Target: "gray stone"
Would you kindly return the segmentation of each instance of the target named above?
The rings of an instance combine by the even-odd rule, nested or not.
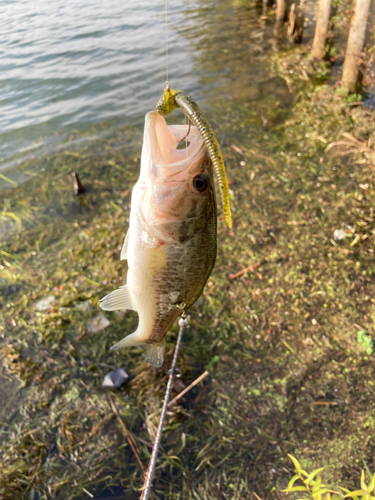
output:
[[[118,368],[118,369],[112,371],[108,373],[105,377],[103,381],[102,386],[108,388],[115,388],[117,389],[121,387],[124,383],[128,382],[129,378],[129,376],[126,371],[122,368]]]

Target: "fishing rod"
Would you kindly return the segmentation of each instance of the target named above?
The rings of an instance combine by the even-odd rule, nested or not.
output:
[[[147,471],[145,475],[144,483],[140,500],[148,500],[151,490],[153,477],[155,472],[156,462],[160,445],[163,428],[170,396],[177,363],[177,360],[182,339],[184,328],[188,326],[188,320],[185,312],[184,311],[178,323],[179,327],[179,332],[173,359],[172,366],[169,372],[169,377],[164,401],[159,424],[156,435]]]

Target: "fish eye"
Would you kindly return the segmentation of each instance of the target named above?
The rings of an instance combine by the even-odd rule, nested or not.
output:
[[[196,176],[192,179],[192,186],[194,190],[200,193],[204,192],[208,189],[209,185],[209,179],[205,174],[201,174]]]

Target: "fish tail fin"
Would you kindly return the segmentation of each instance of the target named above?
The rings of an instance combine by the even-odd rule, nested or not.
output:
[[[162,341],[157,343],[151,344],[146,344],[145,359],[153,366],[158,368],[162,366],[164,361],[164,356],[166,344],[164,338]]]
[[[144,343],[141,339],[139,334],[138,331],[135,332],[127,336],[117,343],[110,347],[110,350],[115,350],[119,349],[123,347],[142,346]]]

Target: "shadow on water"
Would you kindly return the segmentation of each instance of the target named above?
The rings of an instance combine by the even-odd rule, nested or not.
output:
[[[315,109],[322,105],[312,92],[308,113],[289,90],[289,83],[271,64],[273,28],[271,21],[260,19],[258,7],[241,2],[201,0],[199,8],[185,6],[186,23],[178,24],[176,37],[184,37],[193,46],[195,82],[183,90],[202,95],[200,101],[221,141],[229,175],[234,225],[229,233],[219,212],[219,252],[216,266],[203,296],[192,310],[191,326],[184,337],[179,366],[182,377],[175,382],[174,397],[209,367],[210,375],[170,409],[167,418],[154,486],[155,499],[249,499],[255,490],[261,497],[278,499],[291,476],[287,453],[302,454],[308,467],[327,466],[329,479],[354,479],[363,460],[374,469],[375,447],[370,433],[375,421],[372,387],[375,374],[372,359],[357,348],[356,330],[370,330],[375,311],[371,300],[373,256],[370,245],[375,221],[364,164],[351,164],[347,158],[325,156],[324,149],[340,130],[340,120],[327,114],[327,131],[314,129]],[[128,222],[131,190],[138,176],[142,136],[140,126],[118,126],[103,136],[97,132],[106,126],[100,125],[86,133],[87,142],[76,143],[16,167],[30,177],[25,183],[1,193],[0,343],[2,412],[0,494],[4,500],[29,499],[138,498],[144,476],[112,410],[111,401],[115,401],[126,428],[133,436],[146,469],[176,338],[175,327],[167,338],[166,363],[159,371],[144,362],[141,350],[108,351],[112,344],[135,329],[138,316],[133,312],[106,312],[103,330],[91,326],[103,322],[97,300],[126,280],[126,266],[119,258]],[[129,384],[117,392],[104,393],[100,385],[108,371],[123,366],[132,375]],[[86,191],[84,205],[74,193],[71,172],[77,172]],[[343,242],[332,241],[332,230],[343,227],[349,234]],[[356,227],[361,237],[354,241],[348,227]]]

